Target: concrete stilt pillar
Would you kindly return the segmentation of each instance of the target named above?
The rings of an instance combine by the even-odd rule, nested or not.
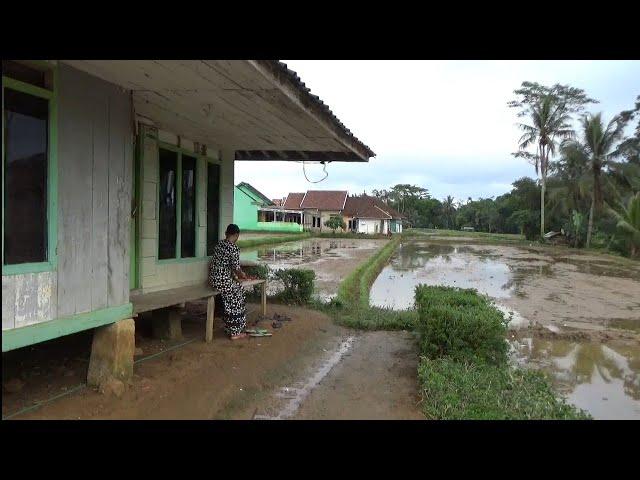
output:
[[[127,383],[133,377],[133,367],[135,344],[135,323],[133,319],[125,319],[106,326],[96,328],[94,332],[87,378],[87,383],[92,386],[98,386],[111,379],[116,379]]]
[[[182,338],[181,317],[179,310],[174,307],[169,307],[156,310],[153,311],[152,328],[154,338],[169,340],[176,340]]]

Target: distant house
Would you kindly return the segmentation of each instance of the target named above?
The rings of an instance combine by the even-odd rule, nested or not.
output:
[[[258,230],[258,209],[261,207],[273,206],[273,202],[250,184],[245,182],[242,182],[234,187],[234,204],[233,217],[234,223],[238,225],[241,230]]]
[[[300,213],[292,214],[288,212],[267,197],[254,187],[246,182],[242,182],[235,187],[234,196],[234,222],[239,226],[241,230],[262,231],[302,232],[302,217]]]
[[[404,216],[377,198],[366,195],[359,196],[349,196],[346,201],[342,214],[348,230],[356,233],[377,234],[402,233],[402,220]]]
[[[341,215],[348,195],[348,191],[329,191],[309,190],[303,196],[299,205],[299,210],[303,212],[304,229],[308,231],[320,232],[332,230],[324,225],[331,217]]]

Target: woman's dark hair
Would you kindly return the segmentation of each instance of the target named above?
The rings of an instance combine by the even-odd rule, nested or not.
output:
[[[227,236],[235,235],[240,233],[240,231],[239,227],[235,224],[229,224],[226,229],[225,234]]]

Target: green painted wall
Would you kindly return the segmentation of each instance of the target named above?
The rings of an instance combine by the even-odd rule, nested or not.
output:
[[[257,222],[257,230],[265,231],[280,232],[293,232],[297,233],[303,231],[303,226],[294,222]]]
[[[234,187],[234,197],[233,218],[233,222],[238,225],[241,230],[258,230],[258,213],[257,215],[258,205],[252,204],[256,200],[237,187]]]

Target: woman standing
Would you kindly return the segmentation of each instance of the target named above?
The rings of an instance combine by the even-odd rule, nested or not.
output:
[[[215,248],[209,264],[209,284],[220,292],[223,302],[224,312],[225,331],[232,341],[248,336],[244,331],[246,327],[246,310],[245,291],[241,284],[233,278],[245,280],[250,278],[240,269],[239,256],[239,249],[236,244],[240,231],[238,226],[234,224],[229,224],[225,233],[225,239],[219,241]]]

